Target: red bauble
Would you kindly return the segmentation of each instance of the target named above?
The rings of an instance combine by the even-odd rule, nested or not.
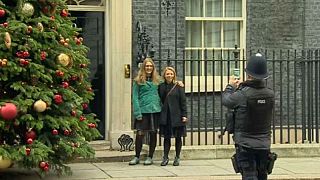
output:
[[[49,170],[49,166],[45,166],[43,169],[44,171],[48,171]]]
[[[30,148],[26,148],[25,152],[26,150],[26,155],[29,156],[31,152],[31,149]]]
[[[87,109],[88,108],[88,104],[87,103],[83,103],[82,105],[83,109]]]
[[[89,123],[88,126],[90,128],[95,128],[97,126],[93,123]]]
[[[58,130],[54,129],[52,131],[53,136],[54,135],[58,135]]]
[[[68,136],[70,133],[70,131],[68,130],[64,130],[64,135]]]
[[[6,120],[10,120],[15,118],[17,115],[17,108],[15,104],[11,103],[6,103],[5,105],[1,107],[0,112],[1,117]]]
[[[33,140],[36,139],[36,135],[35,131],[31,130],[29,131],[28,131],[25,133],[26,139],[30,139],[29,138]]]
[[[82,121],[86,120],[86,117],[82,116],[81,115],[79,119],[82,123]]]
[[[77,111],[73,110],[71,111],[71,115],[75,117],[76,116],[76,112]]]
[[[29,61],[25,59],[20,59],[20,64],[21,66],[25,66],[29,65]]]
[[[72,75],[71,80],[74,81],[78,80],[78,77],[77,76],[73,76]]]
[[[6,11],[2,9],[0,9],[0,18],[4,17],[6,15]]]
[[[41,60],[44,61],[46,59],[47,55],[48,54],[44,51],[41,51],[40,56]]]
[[[77,45],[81,45],[82,43],[80,39],[76,39],[76,43]]]
[[[56,70],[56,76],[61,77],[63,77],[64,73],[62,71],[58,70]]]
[[[54,102],[57,104],[61,104],[63,101],[62,96],[58,94],[54,95]]]
[[[62,17],[67,17],[68,15],[68,11],[65,9],[63,9],[60,14]]]
[[[69,83],[65,81],[63,82],[62,83],[62,87],[64,88],[68,88],[69,87]]]
[[[39,167],[43,169],[43,168],[47,166],[47,163],[43,161],[42,160],[39,164]]]
[[[5,28],[8,27],[8,22],[4,22],[3,25]]]
[[[27,58],[31,55],[30,54],[28,51],[24,51],[23,53],[23,57],[26,58]],[[31,28],[32,28],[32,27],[31,26]]]
[[[33,142],[34,141],[30,138],[28,139],[27,140],[27,144],[32,144]]]

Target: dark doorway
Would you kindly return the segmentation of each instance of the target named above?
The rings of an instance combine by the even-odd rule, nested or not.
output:
[[[98,129],[103,136],[104,139],[105,135],[105,130],[106,126],[105,119],[105,43],[105,39],[104,31],[105,33],[104,20],[104,12],[98,12],[76,11],[72,11],[71,14],[73,17],[77,17],[75,23],[77,27],[82,28],[81,36],[82,36],[84,40],[84,44],[90,48],[88,55],[88,57],[91,61],[90,68],[90,78],[95,95],[94,100],[90,102],[89,106],[92,112],[95,113],[100,121],[98,124]]]

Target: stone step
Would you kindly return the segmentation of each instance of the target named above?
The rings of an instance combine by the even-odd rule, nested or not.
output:
[[[234,153],[234,145],[208,145],[204,146],[182,146],[181,158],[186,160],[215,159],[229,159]],[[271,147],[272,151],[277,153],[279,157],[320,157],[320,144],[275,144]],[[109,148],[104,149],[107,143],[108,142],[97,142],[93,147],[100,147],[96,144],[102,144],[103,148],[97,148],[100,149],[96,151],[95,159],[84,159],[78,158],[75,162],[127,162],[135,156],[135,151],[125,151],[113,150]],[[163,146],[157,146],[154,155],[153,160],[161,160],[163,155]],[[148,146],[144,144],[141,154],[142,161],[146,156],[148,152]],[[175,153],[175,149],[173,145],[170,150],[169,157],[174,159]]]
[[[93,141],[89,142],[90,146],[96,151],[105,151],[110,149],[110,141],[102,140],[96,140],[98,141]]]

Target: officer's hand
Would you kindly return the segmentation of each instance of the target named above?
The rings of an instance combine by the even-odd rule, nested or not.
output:
[[[231,76],[229,80],[229,84],[232,85],[232,86],[237,88],[242,81],[240,79],[236,79],[234,76]]]

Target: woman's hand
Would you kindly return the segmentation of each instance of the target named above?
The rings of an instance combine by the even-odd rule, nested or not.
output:
[[[182,122],[187,122],[188,121],[187,117],[182,117]]]
[[[181,86],[179,87],[184,87],[184,83],[181,81],[176,81],[177,85]]]

